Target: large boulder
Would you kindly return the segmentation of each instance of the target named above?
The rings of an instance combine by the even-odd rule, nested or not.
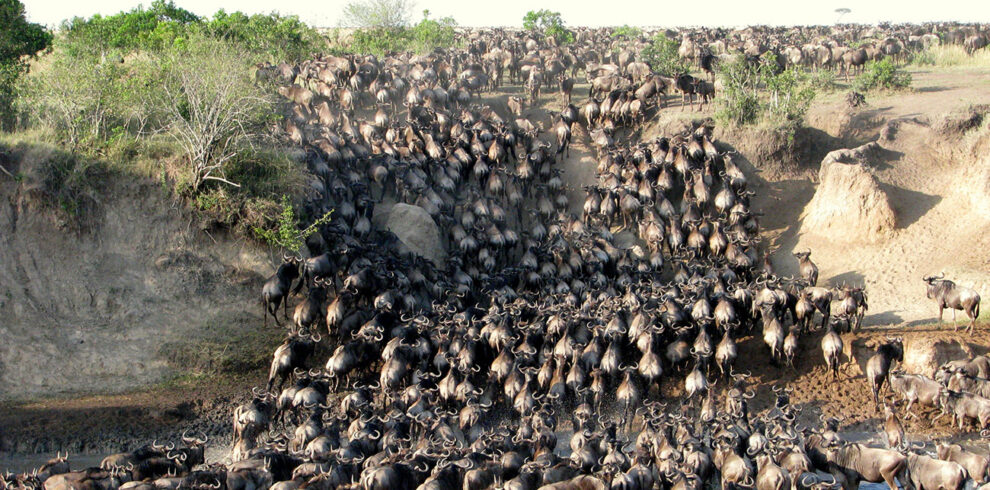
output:
[[[951,339],[941,339],[926,337],[915,338],[907,337],[904,344],[904,358],[903,367],[906,372],[914,374],[921,374],[933,378],[938,368],[946,362],[956,360],[970,360],[977,354],[972,345]]]
[[[398,203],[393,206],[389,212],[386,224],[386,228],[396,235],[407,248],[414,253],[432,261],[436,266],[444,266],[445,252],[438,226],[426,210],[421,207],[402,203]]]
[[[802,214],[802,230],[803,234],[819,236],[834,242],[852,243],[883,241],[896,227],[896,217],[887,196],[873,174],[870,164],[871,157],[880,149],[876,142],[872,142],[857,148],[837,150],[827,154],[822,163],[819,174],[819,185],[813,197]]]

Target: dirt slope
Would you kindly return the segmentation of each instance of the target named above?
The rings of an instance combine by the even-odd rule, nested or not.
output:
[[[256,304],[256,291],[271,265],[256,247],[198,230],[196,220],[152,183],[134,181],[134,177],[109,177],[92,197],[94,203],[80,232],[60,227],[20,182],[0,178],[0,299],[0,400],[78,392],[114,393],[166,379],[184,367],[220,356],[200,350],[220,348],[227,339],[255,338],[261,326],[261,308],[246,310],[246,305]]]
[[[816,191],[816,183],[804,178],[757,182],[756,205],[766,214],[763,221],[777,270],[786,274],[796,273],[797,262],[790,253],[797,249],[812,248],[812,258],[821,270],[821,282],[828,284],[850,283],[866,286],[871,302],[866,324],[918,324],[932,321],[937,311],[925,298],[921,276],[942,271],[962,285],[977,289],[985,298],[990,294],[990,255],[984,253],[990,243],[990,221],[984,211],[987,173],[978,171],[980,159],[990,150],[990,129],[984,121],[972,129],[958,123],[972,117],[974,105],[990,103],[990,92],[981,89],[990,81],[990,69],[961,72],[938,73],[916,71],[913,91],[867,98],[872,106],[848,116],[845,124],[829,123],[828,114],[847,114],[837,97],[813,107],[808,121],[830,135],[832,141],[850,148],[876,138],[881,149],[872,159],[873,173],[894,209],[897,224],[893,232],[877,241],[852,245],[808,232],[800,218]],[[801,162],[813,168],[820,162]]]

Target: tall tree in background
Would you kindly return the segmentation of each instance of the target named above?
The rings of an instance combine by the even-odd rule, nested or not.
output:
[[[10,130],[14,122],[13,102],[16,95],[16,83],[18,78],[28,70],[28,58],[48,48],[52,41],[52,34],[39,24],[31,23],[26,20],[24,6],[19,0],[0,0],[0,61],[0,130]]]
[[[343,16],[343,22],[346,26],[351,27],[378,29],[397,29],[406,26],[410,23],[415,2],[411,0],[357,0],[349,3],[344,7]]]

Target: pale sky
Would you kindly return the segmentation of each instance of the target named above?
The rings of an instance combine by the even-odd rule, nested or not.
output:
[[[689,0],[685,2],[645,0],[608,0],[592,2],[581,0],[545,0],[541,2],[522,0],[467,1],[463,0],[417,0],[414,19],[419,20],[422,9],[429,9],[433,16],[452,16],[463,26],[520,26],[522,17],[527,10],[543,8],[561,12],[565,24],[575,26],[613,26],[625,24],[643,26],[736,26],[756,24],[794,25],[831,24],[837,19],[836,8],[845,7],[852,9],[841,21],[874,24],[881,21],[900,22],[943,21],[990,22],[990,0],[941,0],[936,2],[915,0]],[[221,8],[231,11],[239,10],[248,13],[267,13],[272,11],[297,15],[306,22],[317,27],[333,27],[339,24],[339,11],[349,0],[295,0],[279,2],[260,0],[175,0],[175,4],[202,16],[209,16]],[[30,21],[53,26],[72,16],[89,16],[95,13],[112,14],[135,7],[141,0],[23,0]],[[150,5],[151,0],[144,0],[144,5]]]

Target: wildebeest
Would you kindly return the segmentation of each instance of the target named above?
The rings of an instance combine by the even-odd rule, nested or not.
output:
[[[979,294],[974,290],[956,285],[953,281],[943,279],[944,273],[937,276],[926,276],[922,278],[927,284],[927,298],[935,300],[939,309],[938,322],[941,326],[943,310],[948,307],[953,310],[954,331],[956,327],[956,310],[963,310],[971,320],[968,331],[971,335],[975,326],[977,317],[979,316],[980,298]]]
[[[858,488],[861,481],[874,482],[886,482],[889,488],[897,488],[896,479],[906,482],[905,471],[907,467],[907,458],[895,451],[891,450],[868,447],[862,444],[853,443],[851,444],[842,444],[838,447],[827,448],[825,452],[828,464],[828,470],[841,484],[844,490],[854,490]]]
[[[936,445],[937,454],[939,459],[957,463],[965,469],[969,477],[979,484],[987,481],[987,472],[990,467],[990,460],[985,456],[980,455],[964,450],[959,444],[950,444],[939,441]]]
[[[810,286],[816,286],[818,281],[819,273],[818,267],[810,260],[811,250],[809,249],[806,251],[792,253],[799,261],[799,265],[800,275],[807,280]]]
[[[879,412],[879,396],[883,388],[885,382],[888,378],[890,369],[893,361],[903,362],[903,341],[899,338],[890,339],[885,343],[879,346],[876,353],[868,360],[866,367],[866,377],[872,392],[875,405]]]
[[[299,268],[300,260],[296,257],[289,256],[283,254],[284,261],[278,268],[275,274],[268,278],[262,289],[262,294],[265,310],[265,326],[267,326],[267,319],[269,314],[273,317],[277,325],[281,325],[277,317],[277,310],[280,305],[284,306],[284,316],[288,318],[287,310],[288,304],[288,297],[291,290],[292,282],[299,277],[300,273]]]
[[[944,388],[937,382],[922,375],[912,374],[906,374],[899,372],[892,372],[889,377],[889,382],[891,391],[898,394],[909,403],[904,410],[910,416],[915,416],[909,412],[912,405],[916,402],[926,406],[935,407]]]
[[[940,402],[942,413],[937,419],[946,414],[951,413],[953,417],[954,422],[958,423],[959,429],[962,430],[965,424],[966,419],[971,419],[975,420],[980,428],[987,428],[988,423],[990,423],[990,400],[973,394],[956,392],[951,390],[946,390],[941,393]]]
[[[828,328],[826,333],[823,337],[821,343],[823,355],[826,363],[826,370],[831,372],[833,380],[837,379],[841,356],[844,347],[841,336],[835,330],[835,325],[841,320],[837,318],[833,318],[828,324]]]
[[[938,460],[929,456],[907,453],[907,468],[906,475],[908,481],[903,482],[906,488],[914,490],[960,490],[966,482],[966,471],[956,462]]]
[[[888,448],[893,449],[901,449],[905,443],[904,432],[904,427],[892,404],[885,401],[884,406],[884,422],[883,426]]]

